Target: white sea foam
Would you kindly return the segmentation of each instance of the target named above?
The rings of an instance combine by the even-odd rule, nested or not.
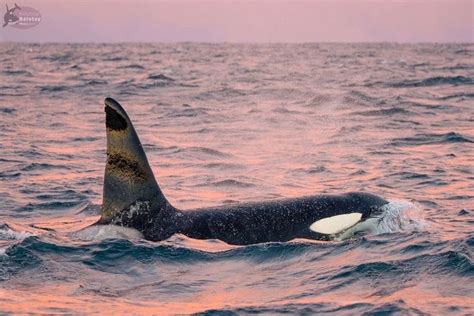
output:
[[[422,215],[422,212],[420,208],[411,202],[404,200],[393,200],[382,207],[383,211],[382,216],[374,232],[376,234],[417,231],[422,230],[426,227],[426,223]]]
[[[131,228],[123,227],[115,225],[93,225],[73,233],[72,237],[86,241],[98,241],[106,239],[110,239],[114,238],[123,239],[135,240],[142,239],[143,237],[142,233],[137,230]]]
[[[11,229],[6,225],[4,225],[0,227],[0,240],[18,240],[20,241],[28,237],[33,236],[35,235],[33,234],[28,232],[22,231],[15,231]]]
[[[2,241],[2,247],[5,243],[11,245],[10,242],[13,241],[21,241],[28,237],[33,236],[35,235],[33,234],[28,232],[22,231],[16,231],[12,230],[9,226],[4,224],[5,225],[0,225],[0,241]],[[5,252],[8,250],[9,246],[5,247],[0,248],[0,256],[7,256],[9,255]]]
[[[389,233],[418,231],[423,229],[426,225],[420,209],[414,204],[408,201],[402,200],[393,200],[383,206],[381,215],[373,218],[370,218],[353,226],[335,237],[335,240],[345,240],[351,238],[356,232],[365,232],[374,235]]]

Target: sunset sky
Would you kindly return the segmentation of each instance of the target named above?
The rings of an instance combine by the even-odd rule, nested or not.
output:
[[[0,29],[0,41],[53,42],[180,42],[184,41],[199,42],[378,42],[383,41],[406,42],[473,42],[473,0],[342,0],[284,1],[256,0],[252,1],[236,0],[207,1],[191,0],[185,1],[115,0],[93,1],[41,0],[29,1],[15,0],[19,6],[30,6],[41,12],[43,20],[38,26],[26,30],[16,29],[9,26]],[[13,6],[15,1],[7,1],[8,6]],[[6,7],[2,4],[2,18]]]

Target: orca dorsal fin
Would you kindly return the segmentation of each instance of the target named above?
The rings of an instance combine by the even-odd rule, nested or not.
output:
[[[170,207],[170,205],[162,193],[157,183],[137,134],[126,112],[118,102],[111,98],[105,98],[107,145],[107,159],[104,178],[102,212],[100,223],[113,223],[125,226],[133,225],[124,222],[124,218],[128,221],[140,220],[141,221],[150,221],[154,214]],[[137,209],[137,205],[145,205]]]

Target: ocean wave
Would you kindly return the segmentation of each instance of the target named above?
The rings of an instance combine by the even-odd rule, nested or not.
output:
[[[211,163],[207,163],[202,166],[207,169],[207,168],[221,170],[225,171],[228,170],[234,170],[243,169],[244,167],[243,165],[235,163],[229,163],[217,162],[213,162]]]
[[[58,199],[63,199],[59,201],[56,200],[39,203],[34,203],[30,202],[24,205],[18,207],[14,210],[19,213],[26,212],[31,212],[36,214],[40,211],[44,212],[47,211],[59,210],[63,211],[70,210],[76,212],[84,206],[84,200],[79,197],[69,197],[62,198],[60,194],[58,194]]]
[[[330,103],[335,101],[335,96],[331,94],[318,94],[314,96],[309,100],[305,102],[306,106],[310,107],[314,106],[318,106],[330,104]]]
[[[85,83],[90,86],[103,85],[108,84],[108,81],[104,80],[96,79],[91,79],[93,80],[89,80]]]
[[[180,148],[175,151],[175,153],[181,153],[202,156],[204,155],[207,156],[225,158],[231,157],[231,155],[222,151],[206,147],[192,146],[193,147]]]
[[[400,114],[401,115],[413,115],[417,113],[415,113],[402,108],[397,107],[393,107],[395,108],[381,109],[365,111],[360,111],[351,113],[351,115],[372,116],[388,116]]]
[[[5,70],[1,73],[7,76],[22,76],[31,77],[32,75],[32,73],[28,71],[24,70]]]
[[[199,94],[194,97],[197,100],[218,100],[223,98],[236,97],[243,96],[247,93],[239,89],[229,88],[223,88],[221,89],[208,91]]]
[[[298,168],[291,171],[291,173],[296,174],[317,174],[321,173],[330,172],[327,167],[323,166],[313,166],[315,167],[303,168]]]
[[[467,54],[472,52],[472,45],[446,44],[194,44],[32,44],[8,43],[0,46],[0,72],[8,81],[0,85],[0,220],[10,227],[0,226],[0,296],[4,300],[0,313],[79,313],[122,312],[187,314],[200,311],[209,314],[283,313],[296,314],[471,314],[473,261],[472,157],[473,81]],[[303,239],[246,246],[232,246],[218,240],[199,240],[176,234],[166,241],[152,242],[137,238],[114,226],[102,227],[82,240],[73,234],[100,218],[105,151],[103,100],[106,94],[116,95],[128,110],[163,191],[174,205],[192,208],[218,204],[315,194],[365,190],[385,197],[389,203],[373,230],[358,232],[346,240],[323,242]],[[410,201],[394,200],[389,197],[401,197]]]
[[[0,256],[0,281],[6,281],[25,270],[37,268],[42,264],[42,259],[37,255],[28,249],[27,241],[35,239],[37,237],[28,237],[21,243],[14,245],[3,250],[4,255]]]
[[[398,276],[403,276],[405,282],[399,283],[395,283],[391,286],[387,286],[383,295],[387,295],[397,291],[416,281],[419,274],[429,271],[432,275],[447,276],[449,275],[454,276],[468,277],[473,275],[474,265],[470,259],[462,252],[449,250],[433,254],[422,254],[413,256],[406,259],[394,260],[389,262],[379,261],[346,266],[341,268],[337,273],[328,279],[340,283],[344,281],[340,279],[348,279],[352,282],[358,282],[362,283],[366,280],[376,280],[377,283],[382,282],[389,282]]]
[[[442,85],[470,85],[474,84],[474,79],[469,77],[459,76],[445,76],[447,77],[439,76],[435,76],[437,77],[432,77],[424,79],[418,80],[409,80],[388,84],[388,86],[398,88],[407,88],[424,87],[428,87]]]
[[[45,170],[62,169],[68,170],[71,168],[65,165],[57,165],[46,163],[38,163],[34,162],[34,163],[27,164],[27,165],[21,168],[20,167],[20,171],[28,172],[31,171]]]
[[[129,65],[121,66],[118,68],[123,69],[133,69],[142,70],[146,68],[141,65],[137,64],[131,64]]]
[[[380,99],[371,96],[367,94],[360,91],[353,90],[348,93],[344,95],[343,100],[344,103],[352,105],[356,104],[359,105],[373,105],[378,104],[380,103]]]
[[[457,133],[453,132],[451,132],[444,134],[419,134],[413,137],[410,137],[395,139],[391,142],[391,145],[396,146],[410,146],[427,145],[442,144],[465,143],[474,143],[474,138]]]
[[[463,99],[470,99],[474,98],[474,93],[454,93],[456,94],[446,95],[448,96],[439,97],[438,100],[447,100],[456,98]]]
[[[41,92],[60,92],[64,91],[68,89],[68,87],[64,85],[44,85],[46,86],[41,86],[39,87]]]
[[[126,57],[116,56],[110,55],[114,57],[106,57],[106,58],[102,60],[105,61],[109,61],[107,62],[111,61],[114,62],[128,60],[128,58]]]
[[[372,312],[377,315],[378,311],[384,312],[384,311],[397,313],[398,312],[402,313],[407,310],[390,304],[383,304],[382,306],[378,306],[368,303],[344,304],[339,304],[322,302],[320,303],[299,303],[278,304],[276,303],[263,306],[250,306],[234,308],[211,309],[192,314],[198,316],[229,315],[248,315],[257,314],[270,315],[274,314],[289,315],[333,314],[336,313],[339,315],[346,315],[361,314],[368,315]],[[389,309],[386,308],[390,305]]]
[[[188,106],[184,106],[180,108],[175,108],[171,111],[165,114],[167,118],[168,117],[174,118],[185,117],[190,117],[207,116],[209,113],[207,108],[197,107],[192,108]]]
[[[244,246],[230,246],[220,252],[210,252],[192,248],[193,242],[186,237],[183,245],[171,244],[167,241],[155,243],[137,239],[133,241],[121,238],[110,238],[92,242],[75,242],[68,245],[57,244],[51,241],[43,240],[31,233],[22,231],[17,233],[4,224],[0,229],[0,240],[19,241],[15,246],[42,254],[67,254],[76,253],[89,260],[99,262],[104,261],[108,264],[129,257],[137,260],[144,259],[152,264],[154,258],[159,261],[177,262],[192,260],[215,260],[248,259],[254,261],[275,261],[302,258],[309,262],[330,254],[335,255],[362,248],[372,248],[381,246],[398,245],[403,258],[394,261],[384,262],[370,261],[361,264],[347,265],[345,271],[334,275],[333,278],[345,277],[349,275],[346,271],[355,271],[359,272],[393,270],[395,266],[402,267],[405,263],[410,265],[414,261],[424,261],[437,266],[439,272],[447,267],[453,273],[469,274],[473,273],[474,263],[469,257],[469,249],[474,243],[474,237],[466,239],[457,239],[449,241],[427,241],[414,235],[404,235],[408,240],[404,242],[397,241],[401,238],[389,238],[385,236],[381,240],[375,237],[350,240],[339,242],[319,242],[303,240],[297,240],[290,242],[273,242]],[[424,270],[428,268],[426,264],[412,265]],[[214,240],[207,240],[201,242],[213,244]],[[14,255],[13,251],[8,255]]]
[[[33,236],[33,234],[28,232],[22,231],[15,231],[10,228],[7,224],[0,224],[0,241],[11,240],[16,240],[21,241],[28,237]]]
[[[15,113],[17,110],[15,108],[7,107],[1,107],[0,109],[0,113],[9,114]]]
[[[236,180],[232,179],[225,179],[227,180],[223,180],[214,182],[203,183],[195,185],[198,187],[207,186],[208,186],[220,188],[250,188],[255,186],[254,184],[246,182]]]
[[[43,60],[53,62],[61,62],[63,63],[69,61],[73,56],[73,54],[71,53],[62,53],[64,54],[60,54],[42,55],[34,57],[33,58],[33,59],[38,60]]]
[[[76,137],[71,139],[71,141],[76,142],[93,142],[101,139],[102,138],[91,136],[87,137]]]
[[[176,81],[173,78],[166,76],[162,74],[151,74],[153,75],[148,75],[147,79],[155,80],[172,81]]]
[[[22,174],[23,173],[12,170],[9,170],[11,171],[4,171],[0,172],[0,179],[10,179],[17,178],[22,176]]]

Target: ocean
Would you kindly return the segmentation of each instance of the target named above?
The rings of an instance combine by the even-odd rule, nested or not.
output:
[[[105,314],[186,314],[215,315],[256,314],[419,315],[474,314],[474,44],[197,44],[32,44],[0,43],[0,313]],[[74,232],[95,222],[99,218],[106,153],[104,99],[107,95],[118,100],[128,112],[141,139],[159,185],[171,204],[182,209],[278,198],[355,191],[372,192],[391,201],[385,223],[376,231],[341,241],[322,242],[299,240],[234,247],[217,240],[194,240],[178,234],[163,242],[106,237],[87,241],[75,238]]]

